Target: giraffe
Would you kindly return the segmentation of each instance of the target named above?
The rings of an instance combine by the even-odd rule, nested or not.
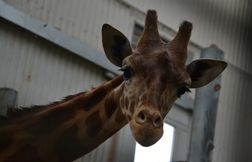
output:
[[[121,32],[108,24],[102,25],[102,40],[105,53],[109,61],[120,68],[122,74],[91,90],[66,97],[64,100],[47,105],[41,106],[36,106],[30,109],[21,109],[10,112],[8,118],[0,118],[0,161],[4,162],[27,161],[46,162],[50,161],[55,162],[70,162],[86,154],[98,146],[128,123],[129,123],[132,133],[137,142],[144,146],[149,146],[154,144],[162,137],[163,131],[163,120],[177,98],[178,98],[191,88],[196,88],[204,86],[214,79],[224,70],[227,65],[225,61],[206,59],[200,59],[194,61],[188,65],[185,64],[187,56],[187,47],[190,37],[192,29],[192,24],[185,20],[180,26],[178,32],[170,42],[166,43],[161,40],[159,35],[157,23],[157,13],[153,10],[148,10],[145,22],[144,30],[136,48],[132,49],[128,40]]]

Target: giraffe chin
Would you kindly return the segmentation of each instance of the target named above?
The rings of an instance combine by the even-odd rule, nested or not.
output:
[[[162,137],[163,133],[163,126],[162,126],[158,128],[154,128],[152,125],[148,124],[141,125],[135,122],[133,121],[135,120],[131,120],[130,125],[131,130],[134,137],[137,142],[141,145],[145,147],[151,146],[152,145],[156,143]]]

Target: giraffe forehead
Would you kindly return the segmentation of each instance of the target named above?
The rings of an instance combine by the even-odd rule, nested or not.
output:
[[[163,82],[171,81],[175,84],[183,84],[188,80],[190,80],[190,76],[188,74],[186,70],[186,66],[180,64],[180,60],[178,60],[172,55],[176,55],[175,54],[166,49],[162,49],[160,50],[153,50],[152,52],[144,54],[137,53],[132,55],[128,58],[126,59],[124,63],[127,64],[132,67],[135,72],[141,76],[143,76],[145,80],[147,79],[150,81],[159,80],[160,78],[162,83]]]
[[[164,69],[169,69],[170,63],[171,62],[169,54],[168,55],[167,51],[161,50],[157,50],[159,51],[154,51],[147,53],[141,54],[143,53],[137,53],[132,55],[125,59],[123,64],[125,65],[129,65],[136,70],[143,71],[147,70]]]

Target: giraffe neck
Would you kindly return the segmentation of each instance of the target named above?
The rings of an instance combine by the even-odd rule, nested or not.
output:
[[[2,145],[4,149],[0,149],[0,161],[30,161],[28,160],[37,161],[72,161],[80,157],[94,149],[128,123],[121,111],[119,99],[122,94],[123,87],[119,86],[123,80],[121,76],[120,76],[91,91],[76,96],[69,100],[55,104],[51,107],[42,109],[38,111],[32,112],[20,119],[15,119],[8,124],[0,127],[0,142],[5,141]],[[8,136],[9,133],[13,134],[13,137]]]

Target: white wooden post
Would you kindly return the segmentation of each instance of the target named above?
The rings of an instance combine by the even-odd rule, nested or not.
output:
[[[215,148],[213,143],[214,139],[214,134],[216,117],[218,102],[220,86],[220,76],[209,84],[203,87],[196,90],[196,94],[193,111],[192,129],[190,145],[188,158],[188,162],[207,162],[211,161],[211,151]],[[210,47],[206,48],[201,51],[201,58],[223,59],[223,51],[219,49],[216,45],[211,45]]]

